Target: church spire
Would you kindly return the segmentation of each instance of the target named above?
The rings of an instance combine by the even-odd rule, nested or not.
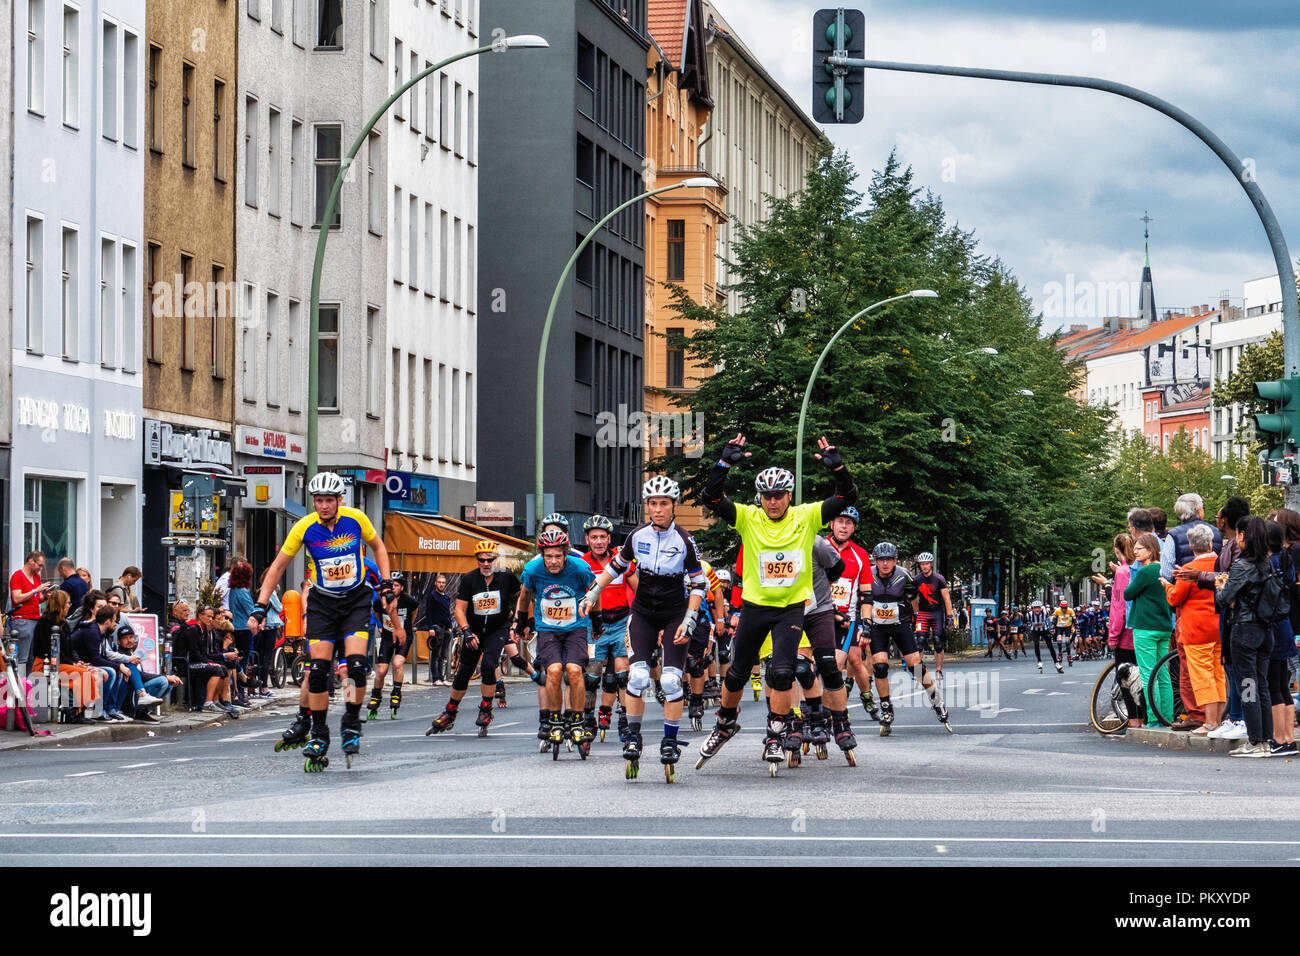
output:
[[[1141,279],[1138,324],[1139,329],[1148,326],[1156,321],[1156,314],[1152,276],[1150,266],[1149,243],[1149,222],[1153,220],[1145,209],[1144,216],[1140,218],[1144,223],[1144,235],[1145,261]]]

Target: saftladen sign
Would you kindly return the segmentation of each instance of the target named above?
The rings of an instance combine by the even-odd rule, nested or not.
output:
[[[247,491],[242,501],[244,508],[281,509],[285,508],[285,477],[283,465],[246,465],[241,469],[247,480]]]
[[[296,461],[305,461],[305,440],[301,435],[245,426],[236,426],[236,447],[239,452],[246,455]]]

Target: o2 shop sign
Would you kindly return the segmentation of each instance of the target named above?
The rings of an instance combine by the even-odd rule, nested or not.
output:
[[[414,475],[406,472],[388,471],[384,483],[385,506],[403,509],[438,510],[437,479]]]

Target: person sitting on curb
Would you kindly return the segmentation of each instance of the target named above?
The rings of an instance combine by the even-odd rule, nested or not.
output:
[[[115,625],[116,611],[100,599],[96,604],[93,616],[76,630],[71,639],[74,654],[77,660],[99,669],[104,677],[103,695],[103,713],[94,719],[98,721],[128,722],[132,719],[121,712],[121,704],[129,687],[130,672],[125,663],[110,658],[107,653],[110,642],[109,635]]]
[[[117,632],[117,641],[118,651],[129,658],[128,666],[133,672],[133,679],[141,682],[142,691],[137,696],[133,708],[128,700],[127,709],[134,711],[128,715],[136,720],[152,723],[159,723],[159,718],[150,712],[150,708],[170,695],[171,688],[180,684],[182,679],[174,675],[158,675],[143,671],[141,658],[137,654],[138,637],[129,625],[119,625]]]
[[[219,703],[222,686],[226,676],[225,666],[218,661],[210,659],[207,648],[207,629],[203,622],[212,620],[212,609],[201,607],[197,616],[184,622],[175,629],[173,640],[173,663],[184,661],[187,674],[196,680],[202,680],[205,684],[204,700],[201,709],[205,711],[223,711],[237,717],[233,707],[228,707]],[[188,605],[182,601],[177,601],[172,610],[173,620],[179,620],[189,611]]]

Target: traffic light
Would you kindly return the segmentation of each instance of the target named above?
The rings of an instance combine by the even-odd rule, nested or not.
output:
[[[1274,464],[1269,483],[1292,484],[1297,482],[1296,454],[1297,444],[1300,439],[1300,377],[1255,383],[1256,396],[1268,403],[1268,412],[1254,414],[1256,434],[1267,446],[1267,459]]]
[[[819,123],[857,123],[863,119],[865,102],[865,69],[861,67],[833,67],[823,61],[827,56],[838,55],[861,59],[865,56],[865,17],[862,11],[839,8],[818,10],[813,17],[813,79],[812,102],[814,120]]]

